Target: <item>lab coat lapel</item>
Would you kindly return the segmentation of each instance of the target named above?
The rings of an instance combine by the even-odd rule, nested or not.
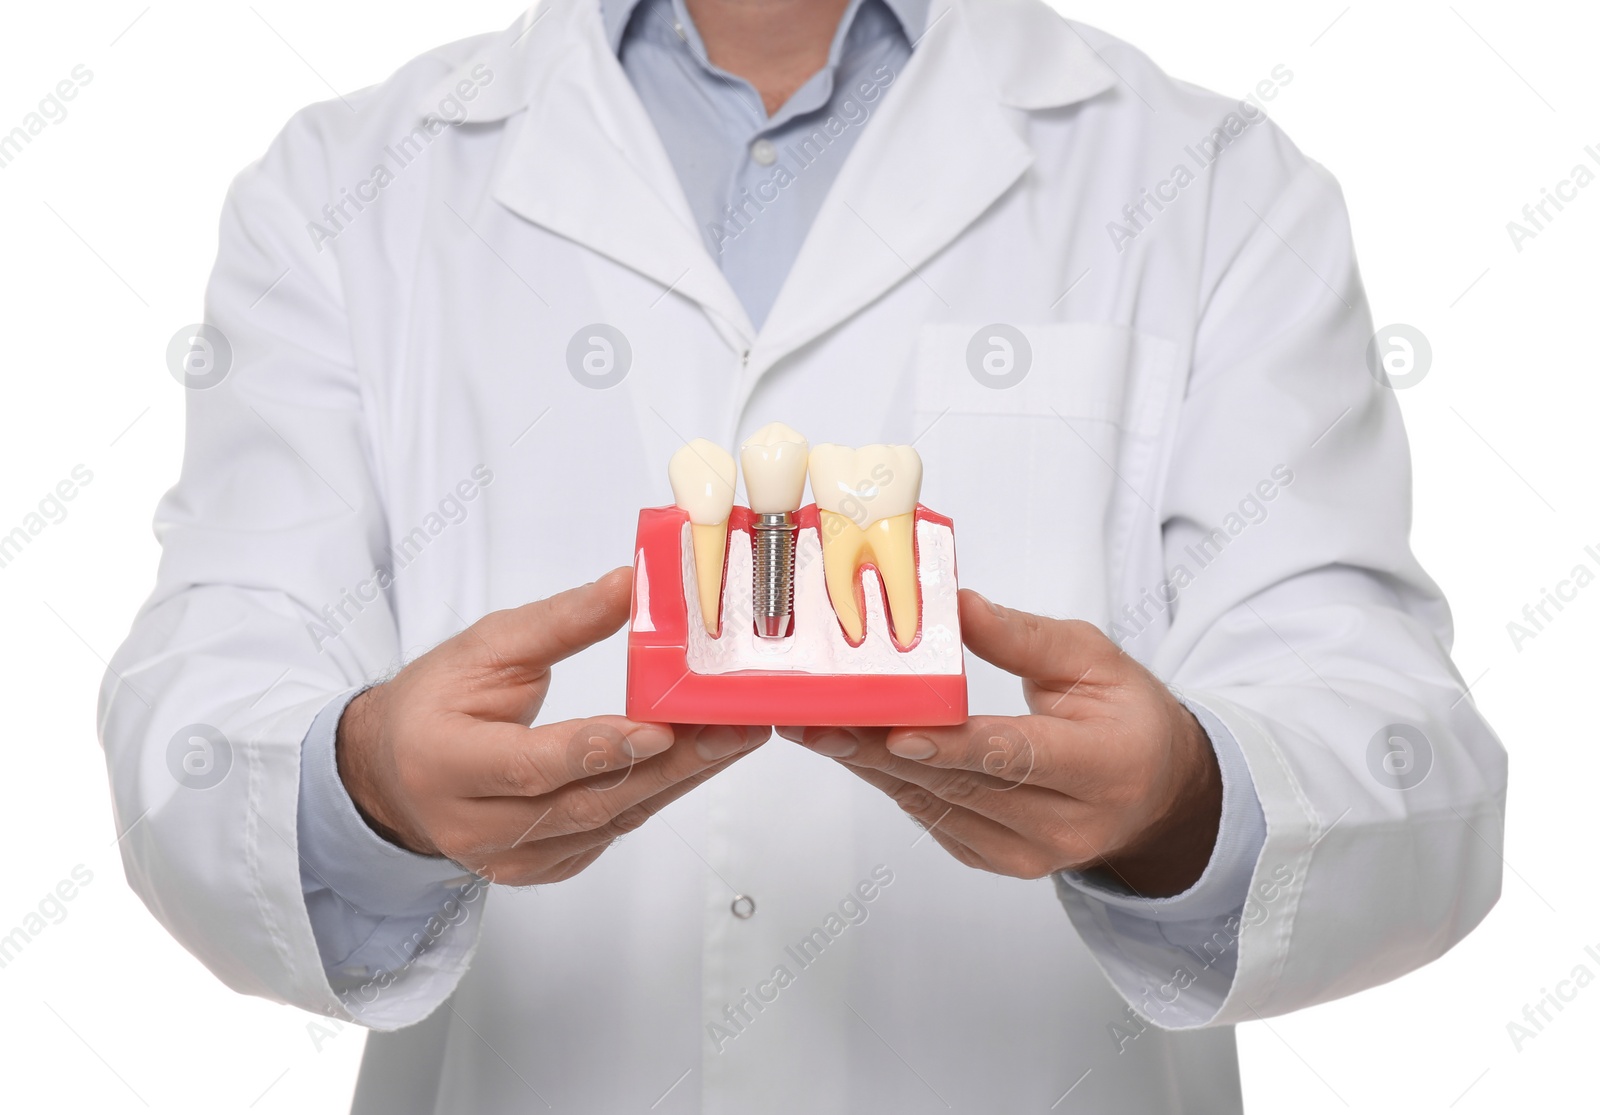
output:
[[[906,282],[921,284],[934,311],[949,306],[957,292],[934,289],[921,269],[1007,191],[1031,165],[1034,153],[1020,136],[1022,111],[1068,105],[1095,97],[1115,85],[1117,77],[1067,21],[1037,0],[935,0],[913,55],[845,163],[808,236],[749,357],[738,406],[743,407],[761,376],[788,354],[845,321],[891,289]]]
[[[701,305],[731,345],[745,345],[755,331],[744,308],[705,247],[673,167],[655,128],[606,40],[595,0],[554,0],[542,22],[555,25],[528,33],[539,41],[518,64],[540,87],[531,98],[528,117],[512,140],[493,187],[493,198],[524,218],[587,247]]]
[[[1034,159],[972,54],[964,5],[933,5],[927,29],[897,81],[892,84],[826,198],[751,353],[744,388],[746,399],[759,377],[783,357],[855,314],[888,290],[904,282],[922,283],[935,307],[948,296],[928,286],[919,269],[966,228],[1016,181]]]

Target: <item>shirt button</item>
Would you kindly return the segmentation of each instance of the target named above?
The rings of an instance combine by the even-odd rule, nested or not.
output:
[[[776,162],[778,154],[776,147],[770,140],[763,138],[755,141],[750,148],[751,158],[758,164],[762,166],[771,166]]]
[[[754,900],[748,896],[738,895],[733,899],[730,908],[734,916],[742,920],[746,920],[753,916],[756,908]]]

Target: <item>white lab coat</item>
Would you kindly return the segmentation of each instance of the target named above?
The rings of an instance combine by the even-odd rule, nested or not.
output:
[[[531,891],[498,890],[360,1013],[372,1036],[357,1107],[387,1111],[796,1112],[1050,1111],[1115,1112],[1234,1111],[1240,1093],[1230,1025],[1372,987],[1438,957],[1481,919],[1498,896],[1506,759],[1449,661],[1446,604],[1408,551],[1409,463],[1398,407],[1363,363],[1370,325],[1338,186],[1268,122],[1166,76],[1126,44],[1064,22],[1035,0],[944,0],[839,176],[763,329],[756,331],[704,247],[660,141],[605,41],[592,0],[552,0],[515,27],[419,58],[383,85],[300,113],[229,195],[206,315],[232,342],[235,366],[220,386],[191,392],[185,468],[159,510],[160,582],[107,676],[101,719],[120,827],[129,881],[173,934],[232,988],[348,1018],[325,977],[304,903],[295,846],[299,744],[329,697],[391,669],[488,611],[539,598],[629,561],[637,508],[669,502],[665,462],[686,437],[732,445],[770,419],[841,444],[914,441],[926,464],[923,502],[955,519],[963,582],[1013,606],[1096,622],[1238,738],[1268,824],[1246,917],[1216,947],[1236,949],[1237,976],[1218,987],[1192,954],[1122,934],[1106,904],[1075,891],[968,870],[927,839],[884,797],[832,762],[778,739],[672,806],[573,880]],[[559,666],[543,720],[622,710],[621,637]],[[167,740],[189,723],[215,725],[231,742],[231,770],[208,790],[174,781]],[[622,382],[599,390],[569,372],[568,342],[597,322],[622,331],[632,355]],[[996,389],[970,372],[968,343],[995,322],[1021,330],[1032,356],[1021,383]],[[787,953],[877,869],[894,879],[809,967]],[[1407,790],[1383,784],[1389,724],[1413,725],[1428,741],[1427,777]],[[402,170],[390,151],[457,87],[472,90],[467,124],[440,131]],[[782,965],[795,978],[718,1052],[706,1027]],[[973,711],[1020,712],[1018,682],[970,661]],[[481,465],[493,475],[459,517],[439,504]],[[1187,152],[1219,126],[1239,132],[1208,170]],[[384,592],[365,587],[404,539],[411,558]],[[1122,209],[1157,188],[1167,200],[1134,230]],[[735,892],[756,900],[753,918],[730,916]],[[1196,545],[1217,529],[1221,556]]]

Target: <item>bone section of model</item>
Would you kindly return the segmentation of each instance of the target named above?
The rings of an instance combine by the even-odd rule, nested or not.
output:
[[[903,649],[915,643],[922,616],[917,567],[915,510],[920,496],[923,463],[911,446],[871,445],[857,449],[825,443],[812,450],[809,463],[811,486],[819,510],[822,556],[828,595],[849,642],[859,645],[867,634],[867,617],[861,613],[856,587],[866,564],[875,567],[887,598],[894,642]]]
[[[675,453],[669,464],[669,477],[676,505],[688,514],[695,573],[695,596],[698,600],[705,631],[712,634],[717,632],[729,519],[735,495],[736,467],[733,457],[724,449],[702,437],[686,444]]]
[[[793,635],[781,641],[758,638],[750,621],[750,588],[754,560],[750,534],[741,528],[731,531],[721,636],[714,637],[694,624],[689,625],[686,666],[696,674],[728,674],[748,670],[825,674],[957,675],[963,670],[957,611],[955,544],[951,527],[924,519],[915,524],[923,603],[920,640],[909,651],[898,648],[888,635],[889,623],[879,582],[872,569],[863,570],[867,638],[858,646],[847,641],[826,592],[821,543],[817,531],[803,528],[797,536],[796,589]],[[694,591],[694,572],[686,560],[683,564],[683,588],[686,593]],[[686,524],[682,542],[686,556],[691,543]]]

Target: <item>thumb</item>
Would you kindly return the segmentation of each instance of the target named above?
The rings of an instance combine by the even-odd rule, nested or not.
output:
[[[1059,620],[996,605],[975,591],[963,588],[958,595],[963,642],[977,657],[1015,675],[1047,687],[1070,686],[1097,666],[1105,666],[1107,652],[1120,653],[1096,626],[1081,620]]]
[[[628,620],[631,601],[632,569],[625,566],[614,569],[593,582],[532,603],[486,615],[464,633],[481,650],[485,644],[499,658],[538,672],[612,635]]]

